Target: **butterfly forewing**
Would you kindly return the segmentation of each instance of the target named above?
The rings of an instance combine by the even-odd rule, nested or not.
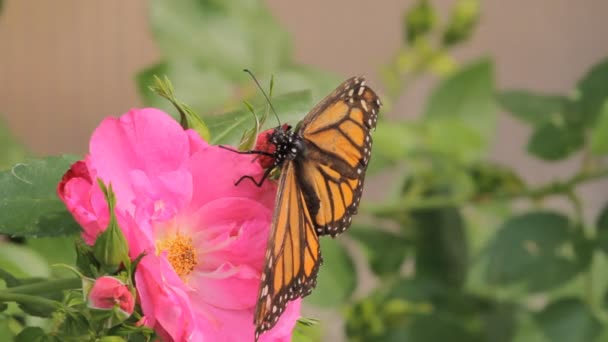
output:
[[[329,234],[334,236],[347,229],[357,209],[361,197],[365,173],[371,153],[372,139],[370,132],[376,125],[378,112],[381,104],[375,92],[366,86],[363,78],[355,77],[346,81],[319,104],[299,125],[298,132],[303,138],[306,145],[306,155],[299,164],[296,172],[303,191],[312,191],[318,199],[318,204],[313,200],[309,201],[311,211],[316,231],[319,235]]]
[[[321,261],[318,237],[315,233],[310,215],[306,206],[303,193],[297,185],[294,169],[292,163],[286,163],[283,168],[281,176],[273,221],[265,259],[265,266],[262,276],[255,316],[256,334],[256,340],[260,334],[274,326],[290,300],[306,296],[316,284],[316,277]]]
[[[366,86],[363,77],[354,77],[347,80],[309,112],[294,132],[278,127],[276,133],[275,166],[282,166],[271,231],[268,243],[255,315],[256,337],[274,326],[290,301],[308,295],[316,285],[317,272],[322,261],[319,245],[319,236],[327,234],[335,236],[348,228],[360,202],[365,172],[370,158],[372,140],[369,132],[375,127],[381,103],[375,93]]]

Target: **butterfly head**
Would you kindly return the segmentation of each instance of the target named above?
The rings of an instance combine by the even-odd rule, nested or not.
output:
[[[274,156],[275,160],[274,166],[280,166],[285,161],[295,159],[304,149],[304,141],[297,135],[295,131],[291,130],[291,126],[285,124],[278,127],[273,131],[269,137],[269,143],[275,146]]]

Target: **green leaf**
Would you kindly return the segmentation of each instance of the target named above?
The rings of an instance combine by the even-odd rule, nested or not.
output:
[[[0,268],[18,278],[43,277],[48,277],[51,273],[50,268],[46,260],[36,252],[24,246],[5,242],[0,244]]]
[[[437,20],[437,16],[431,4],[430,5],[428,0],[420,0],[406,12],[406,15],[404,19],[405,34],[408,43],[413,43],[418,38],[425,35],[433,29]]]
[[[210,141],[210,133],[207,127],[201,117],[191,109],[188,105],[181,102],[175,98],[174,93],[173,86],[170,80],[166,76],[162,79],[154,74],[155,83],[149,88],[158,95],[169,101],[176,109],[180,115],[180,124],[185,129],[192,129],[195,131],[206,141]]]
[[[321,250],[324,262],[319,271],[318,278],[318,284],[309,297],[306,297],[306,301],[315,305],[331,307],[343,304],[350,298],[356,287],[357,283],[357,276],[354,264],[352,259],[343,246],[339,244],[336,240],[326,238],[321,240]]]
[[[296,325],[293,330],[292,337],[292,342],[322,342],[322,334],[321,327],[317,321],[306,319],[301,317],[296,323]]]
[[[569,99],[560,95],[553,95],[537,94],[523,90],[511,90],[502,92],[497,95],[497,100],[500,105],[514,116],[524,122],[534,125],[539,125],[544,124],[552,120],[555,115],[559,115],[563,113],[565,108],[565,104],[569,102]]]
[[[17,286],[21,284],[21,281],[20,281],[9,272],[2,268],[0,268],[0,279],[2,279],[5,283],[7,288],[9,287],[13,287]]]
[[[9,317],[0,315],[0,335],[4,340],[6,342],[13,342],[14,340],[14,334],[12,330],[11,329],[9,322]],[[0,312],[2,312],[2,310],[0,307]],[[0,304],[1,307],[3,305],[1,304]],[[1,3],[0,1],[0,5],[1,7]]]
[[[255,124],[255,120],[247,109],[231,112],[220,115],[204,117],[207,124],[213,135],[211,142],[213,144],[225,144],[236,145],[240,140],[244,131]],[[274,98],[273,105],[279,114],[282,122],[298,122],[305,114],[310,109],[312,100],[310,91],[300,91],[292,93],[281,95]],[[261,130],[278,125],[274,120],[268,120]],[[254,111],[258,112],[264,110],[264,106]]]
[[[417,150],[421,144],[423,132],[421,132],[421,124],[417,122],[408,122],[406,123],[382,120],[377,123],[377,128],[375,132],[372,132],[374,145],[370,163],[367,172],[369,174],[375,173],[400,162],[407,158]],[[395,137],[401,137],[396,140]]]
[[[67,237],[54,237],[30,239],[26,240],[26,245],[31,249],[35,251],[43,257],[51,266],[57,264],[75,265],[76,255],[74,243],[75,238],[72,235]],[[75,274],[70,270],[63,267],[51,267],[52,274],[57,277],[71,277]]]
[[[608,59],[604,59],[604,60],[592,67],[584,77],[578,83],[577,88],[580,94],[577,104],[583,116],[585,122],[588,127],[593,127],[602,110],[602,107],[608,98]]]
[[[65,155],[58,157],[50,157],[42,159],[31,160],[14,165],[10,170],[0,172],[0,233],[16,236],[56,236],[72,234],[79,231],[79,227],[56,194],[56,188],[63,175],[78,158]]]
[[[487,149],[496,129],[496,114],[494,96],[494,86],[493,65],[489,59],[484,59],[475,63],[468,65],[453,74],[439,85],[432,93],[428,101],[424,116],[429,121],[439,121],[446,120],[450,123],[460,122],[460,127],[467,127],[470,132],[474,132],[476,143],[471,145],[468,140],[461,146],[461,141],[453,140],[453,136],[447,136],[444,140],[452,144],[454,149],[460,148],[464,154],[472,151],[480,155]],[[472,136],[474,134],[466,133]]]
[[[596,221],[597,233],[598,247],[606,253],[608,253],[608,204],[606,204],[598,216]]]
[[[486,273],[487,281],[494,284],[505,286],[517,283],[523,283],[527,285],[529,291],[535,292],[554,288],[571,279],[588,266],[589,260],[588,255],[577,255],[576,245],[580,243],[580,237],[570,232],[574,230],[568,218],[558,213],[542,212],[532,212],[510,218],[500,227],[494,239],[487,248],[488,262]]]
[[[168,113],[172,113],[174,118],[179,118],[179,114],[172,105],[149,89],[155,82],[154,76],[170,78],[175,88],[175,94],[181,101],[191,107],[194,112],[201,113],[201,115],[207,115],[212,111],[222,108],[228,101],[232,99],[233,83],[220,72],[214,69],[202,70],[191,62],[187,61],[165,61],[148,68],[140,72],[137,76],[138,89],[146,105],[161,109]]]
[[[457,208],[440,208],[436,209],[417,210],[411,213],[416,236],[416,271],[418,275],[428,277],[453,288],[460,288],[466,279],[468,268],[468,251],[466,233],[463,217]]]
[[[246,67],[258,73],[264,74],[275,70],[291,56],[291,48],[287,32],[280,26],[275,18],[262,2],[241,0],[227,2],[187,0],[176,2],[169,2],[156,0],[150,2],[150,19],[152,30],[162,54],[166,59],[179,61],[187,58],[204,68],[211,67],[231,77],[239,77],[242,69]]]
[[[26,155],[26,151],[16,140],[12,135],[2,119],[0,122],[0,170],[7,168],[11,165],[20,161],[24,159]]]
[[[549,122],[538,127],[534,132],[528,143],[527,149],[529,153],[547,161],[555,161],[563,159],[571,155],[583,147],[585,142],[584,133],[582,129],[568,125],[563,122]]]
[[[570,342],[593,341],[600,334],[602,326],[599,321],[590,310],[580,299],[574,298],[564,298],[552,303],[541,312],[536,315],[536,320],[548,340],[554,342]]]
[[[608,154],[608,101],[606,101],[603,106],[599,117],[591,132],[590,143],[590,147],[592,152],[597,155],[601,155]]]
[[[443,35],[442,40],[444,45],[451,46],[467,40],[472,33],[480,17],[480,0],[459,0],[451,14],[447,27]]]
[[[370,226],[353,226],[349,231],[349,236],[355,238],[363,248],[363,252],[367,257],[372,271],[379,276],[395,274],[399,273],[407,252],[409,243],[403,236],[388,231],[384,231]]]

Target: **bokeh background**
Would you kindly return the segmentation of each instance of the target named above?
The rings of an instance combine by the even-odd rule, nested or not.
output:
[[[112,0],[89,2],[74,0],[48,1],[4,0],[0,14],[0,114],[11,132],[32,155],[41,156],[68,153],[81,155],[86,152],[89,135],[104,116],[121,114],[144,103],[135,76],[164,58],[150,24],[150,2],[143,0]],[[453,48],[450,53],[459,64],[486,56],[493,60],[495,89],[526,89],[541,93],[573,94],[575,85],[590,68],[608,55],[606,14],[608,10],[608,0],[564,0],[510,1],[486,0],[480,2],[480,15],[477,25],[465,42]],[[398,48],[404,44],[404,13],[420,2],[411,0],[359,1],[290,1],[270,0],[264,2],[272,15],[292,39],[293,61],[336,74],[343,78],[353,75],[365,75],[381,95],[386,90],[379,70],[394,58]],[[525,149],[533,129],[500,110],[497,129],[486,159],[510,167],[530,186],[567,177],[577,171],[584,157],[579,152],[561,160],[549,162],[531,156]],[[396,98],[388,115],[391,119],[416,121],[424,110],[430,94],[441,78],[429,73],[417,78],[402,95]],[[582,212],[587,221],[594,221],[608,199],[608,182],[604,180],[578,186],[577,195],[584,200]],[[331,310],[310,308],[305,312],[322,320],[324,340],[344,340],[347,336],[342,325],[353,311],[354,303],[346,315],[337,315]],[[394,172],[375,177],[365,191],[367,201],[381,201],[391,190]],[[375,288],[379,278],[367,269],[358,267],[360,283],[356,295],[363,298]],[[448,18],[457,1],[430,1],[441,21]],[[549,199],[549,207],[567,211],[569,206],[566,199]],[[177,96],[184,84],[175,83]],[[575,335],[570,341],[576,340],[589,335]],[[358,340],[375,340],[365,335]],[[355,259],[364,257],[355,251]],[[218,41],[224,39],[218,31]],[[281,72],[274,75],[280,81]]]
[[[135,73],[160,60],[160,53],[149,28],[148,2],[144,0],[83,2],[76,0],[65,0],[54,2],[37,2],[30,0],[5,0],[0,22],[0,112],[13,133],[35,154],[84,153],[91,132],[105,115],[120,115],[129,108],[143,105],[134,79]],[[522,88],[548,92],[572,92],[572,86],[588,68],[608,54],[608,46],[603,39],[608,33],[605,16],[608,11],[608,2],[601,0],[583,0],[575,4],[568,0],[509,1],[487,0],[482,3],[483,12],[478,26],[467,44],[457,47],[453,54],[461,61],[485,55],[493,56],[495,63],[495,76],[498,89]],[[382,3],[316,0],[305,2],[271,0],[265,2],[272,13],[292,36],[296,62],[323,68],[346,77],[359,74],[366,75],[372,84],[379,84],[378,68],[391,58],[403,39],[402,19],[404,11],[416,2],[405,0],[387,0]],[[534,182],[566,173],[574,167],[576,160],[546,164],[528,157],[524,148],[529,129],[505,115],[501,115],[499,128],[490,158],[515,166],[529,180]],[[434,80],[429,77],[419,82],[401,97],[392,115],[407,118],[419,114]],[[591,199],[588,211],[593,212],[598,210],[604,192],[583,189]],[[434,1],[434,5],[441,15],[446,16],[455,1]]]

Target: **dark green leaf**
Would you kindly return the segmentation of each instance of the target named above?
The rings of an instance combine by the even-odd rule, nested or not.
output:
[[[70,156],[61,156],[27,161],[15,165],[9,170],[0,172],[0,233],[16,236],[56,236],[72,234],[79,231],[79,227],[56,194],[56,188],[63,175],[77,158]]]
[[[0,121],[0,170],[7,168],[16,163],[23,160],[26,155],[25,149],[20,145],[12,135],[2,119]]]
[[[525,90],[512,90],[502,92],[497,95],[498,102],[505,110],[509,111],[512,115],[521,120],[532,125],[540,125],[551,121],[554,116],[564,113],[565,105],[569,100],[565,96],[555,95],[536,94]]]
[[[599,334],[602,327],[599,321],[593,314],[589,308],[580,300],[575,298],[564,298],[552,303],[536,316],[537,321],[548,340],[554,342],[570,342],[593,341]]]
[[[528,144],[527,148],[530,153],[544,160],[553,161],[564,159],[580,149],[585,144],[584,132],[581,127],[577,127],[572,125],[568,125],[562,122],[550,122],[538,127],[534,132]]]
[[[220,115],[210,116],[204,118],[208,126],[212,133],[212,138],[211,143],[216,144],[229,144],[236,145],[240,140],[244,131],[255,125],[255,120],[247,109],[241,110]],[[273,99],[273,105],[281,117],[282,122],[298,122],[311,107],[311,95],[310,91],[301,91],[299,92],[291,93],[278,96]],[[275,127],[279,124],[274,120],[270,118],[262,129],[270,127]],[[264,111],[264,107],[259,107],[256,112]]]
[[[599,155],[603,155],[608,154],[608,101],[606,101],[603,106],[596,124],[594,126],[591,131],[590,144],[591,151],[595,154]]]
[[[577,102],[580,111],[583,115],[585,123],[590,127],[594,126],[605,102],[608,98],[608,59],[605,59],[591,68],[585,76],[578,83],[577,88],[580,93],[580,96]]]
[[[374,227],[366,226],[353,226],[349,232],[349,236],[355,238],[360,244],[369,261],[371,269],[374,273],[380,276],[394,274],[398,274],[405,258],[408,248],[408,242],[403,236],[390,232],[381,230]]]
[[[39,327],[27,327],[21,331],[15,338],[15,342],[46,342],[47,340],[46,333]]]
[[[324,262],[320,269],[318,276],[318,284],[310,296],[305,299],[312,304],[322,306],[337,306],[343,304],[350,298],[356,287],[357,283],[357,276],[353,261],[346,249],[335,240],[326,238],[321,238],[321,249]]]
[[[425,115],[426,120],[448,121],[449,125],[459,123],[461,127],[469,129],[467,134],[475,137],[476,143],[472,145],[465,139],[466,143],[460,148],[470,153],[475,152],[478,156],[485,151],[494,135],[496,124],[496,114],[494,96],[493,64],[487,59],[466,66],[441,83],[432,93],[428,100]],[[457,149],[463,141],[448,138],[444,139],[453,145],[453,149]]]
[[[455,288],[461,287],[466,279],[468,267],[468,254],[466,233],[463,219],[459,210],[455,208],[440,208],[436,209],[417,210],[412,213],[416,236],[416,271],[418,275],[429,277],[449,286]]]
[[[588,255],[576,255],[576,246],[580,238],[572,233],[573,228],[568,218],[558,213],[546,212],[533,212],[509,218],[499,229],[494,240],[487,248],[488,262],[486,276],[489,282],[503,286],[521,282],[525,283],[530,291],[541,291],[556,287],[571,279],[588,266]]]

